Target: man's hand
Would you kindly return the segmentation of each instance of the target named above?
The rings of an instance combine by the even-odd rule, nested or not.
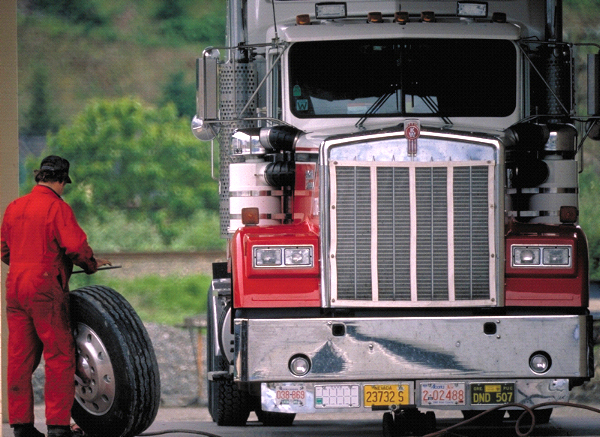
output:
[[[105,266],[105,265],[112,266],[112,265],[111,261],[104,259],[100,259],[96,258],[97,265],[98,267]]]

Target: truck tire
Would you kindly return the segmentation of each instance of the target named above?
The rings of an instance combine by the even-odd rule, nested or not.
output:
[[[206,361],[207,365],[207,372],[220,371],[227,369],[221,363],[220,357],[216,356],[215,338],[214,319],[213,313],[214,309],[212,297],[212,288],[209,288],[207,295],[208,296],[207,311],[207,357]],[[217,382],[209,379],[207,386],[207,394],[208,410],[213,421],[217,422],[218,389]]]
[[[248,392],[240,390],[233,380],[231,374],[212,381],[208,380],[208,406],[209,412],[214,422],[221,426],[245,426],[251,410],[250,405],[251,398]],[[227,371],[229,368],[229,363],[223,355],[216,355],[217,345],[215,338],[214,324],[215,320],[215,313],[220,327],[223,318],[229,307],[227,306],[215,309],[214,300],[211,298],[213,289],[209,289],[207,311],[207,371]],[[220,334],[220,328],[216,332]]]
[[[113,289],[102,286],[90,286],[71,291],[71,317],[77,354],[77,369],[75,378],[76,392],[71,415],[87,436],[134,437],[145,431],[155,419],[160,401],[160,381],[158,365],[152,344],[141,321],[129,303]]]
[[[217,380],[217,389],[218,395],[216,413],[216,423],[220,426],[245,426],[250,413],[250,396],[248,392],[239,389],[232,378]]]

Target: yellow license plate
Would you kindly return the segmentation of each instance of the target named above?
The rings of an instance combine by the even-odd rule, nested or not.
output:
[[[410,393],[408,384],[392,384],[388,385],[364,385],[364,407],[398,405],[406,405],[410,404]]]
[[[471,405],[491,405],[509,403],[515,402],[514,392],[515,393],[515,383],[499,383],[495,384],[485,383],[475,383],[470,385],[471,389]]]

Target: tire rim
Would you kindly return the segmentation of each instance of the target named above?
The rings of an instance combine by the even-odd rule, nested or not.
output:
[[[113,367],[107,350],[97,334],[88,326],[82,323],[77,323],[77,327],[74,333],[77,353],[77,361],[75,379],[75,398],[81,407],[93,415],[99,416],[105,414],[111,407],[114,401],[116,391]]]

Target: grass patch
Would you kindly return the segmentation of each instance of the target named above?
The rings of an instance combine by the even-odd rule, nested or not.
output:
[[[107,278],[99,276],[82,274],[73,276],[70,283],[71,290],[89,285],[103,285],[113,288],[126,298],[144,322],[151,322],[175,326],[184,324],[184,318],[206,313],[207,292],[211,279],[208,275],[192,275],[184,276],[174,275],[163,277],[156,275],[152,275],[129,279]]]

